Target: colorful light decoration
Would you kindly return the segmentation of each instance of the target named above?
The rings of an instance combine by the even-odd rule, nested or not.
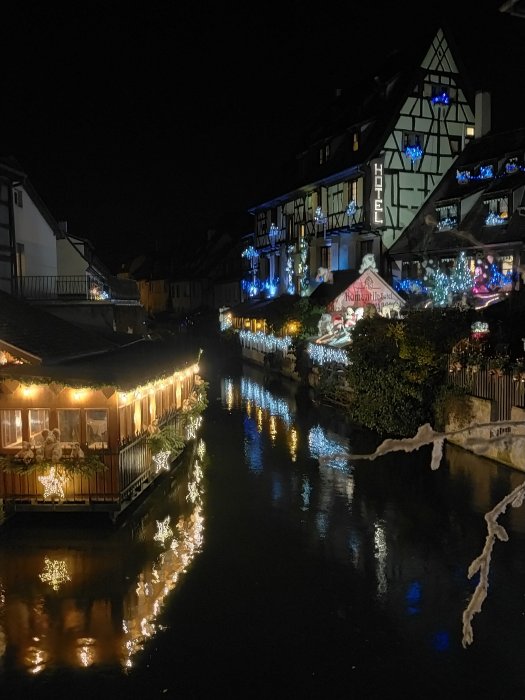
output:
[[[447,91],[443,90],[443,91],[433,96],[431,99],[432,104],[448,105],[450,102],[450,97]]]
[[[339,364],[345,366],[349,366],[349,359],[346,351],[321,344],[313,343],[308,343],[307,350],[308,355],[311,357],[313,363],[320,366],[328,364]]]
[[[314,215],[314,221],[316,225],[326,225],[328,221],[327,215],[323,211],[321,206],[317,206]]]
[[[292,341],[291,337],[287,336],[282,337],[278,337],[271,334],[266,334],[261,331],[254,332],[245,330],[239,331],[239,339],[242,345],[251,347],[255,346],[262,351],[267,352],[274,352],[278,350],[286,354],[289,351]]]
[[[438,221],[437,227],[438,231],[448,230],[456,228],[458,223],[458,220],[456,216],[450,217],[448,216]]]
[[[410,145],[405,146],[404,151],[405,156],[409,158],[412,162],[416,162],[417,160],[421,159],[423,155],[423,151],[422,147],[418,144]]]
[[[267,293],[268,297],[272,298],[276,296],[279,286],[280,281],[278,276],[273,278],[269,278],[265,281],[263,286]]]
[[[293,255],[295,251],[294,246],[287,246],[286,272],[287,278],[287,290],[288,294],[295,294],[295,285],[293,279],[293,268],[294,262]]]
[[[351,200],[348,204],[346,210],[346,214],[348,217],[352,217],[356,214],[357,208],[357,204],[355,200]]]
[[[275,243],[279,235],[279,229],[275,223],[271,223],[268,233],[268,235],[272,249],[275,245]]]
[[[505,224],[507,221],[507,219],[502,217],[495,212],[491,210],[485,219],[485,225],[490,226],[495,226]]]
[[[242,257],[244,258],[253,259],[258,257],[259,255],[258,251],[252,246],[254,245],[249,245],[242,253]]]
[[[65,497],[64,487],[67,481],[67,476],[58,471],[56,467],[52,465],[47,476],[39,476],[38,479],[44,486],[44,500],[52,496],[56,496],[62,501]]]
[[[68,574],[67,569],[66,562],[62,560],[50,559],[45,556],[44,563],[44,571],[39,576],[42,582],[49,584],[54,591],[58,591],[61,585],[67,581],[71,580]]]
[[[308,241],[304,238],[302,238],[300,244],[300,261],[299,270],[301,281],[301,295],[303,296],[307,295],[308,290],[310,281],[308,261],[308,257],[309,251]]]

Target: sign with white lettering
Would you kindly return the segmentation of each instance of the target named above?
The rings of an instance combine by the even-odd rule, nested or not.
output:
[[[384,158],[373,159],[370,163],[371,191],[370,198],[370,227],[373,229],[385,226],[384,205]]]

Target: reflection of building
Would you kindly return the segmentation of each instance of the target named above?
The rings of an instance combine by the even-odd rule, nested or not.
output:
[[[203,480],[199,462],[196,458],[197,447],[188,458],[188,475],[174,481],[177,492],[185,493],[187,478],[187,496],[175,510],[171,498],[170,514],[174,520],[173,536],[161,546],[155,539],[155,514],[147,511],[133,534],[133,523],[122,529],[109,531],[97,541],[97,546],[85,548],[85,536],[67,531],[59,546],[45,546],[46,534],[37,543],[31,535],[31,547],[24,547],[23,535],[17,541],[23,545],[15,548],[0,546],[0,569],[2,576],[0,587],[0,665],[35,674],[55,665],[72,668],[81,668],[93,665],[131,667],[136,654],[157,631],[157,619],[162,611],[166,598],[175,588],[202,547],[204,526],[202,510]],[[131,574],[108,590],[108,580],[114,579],[116,561]],[[120,585],[129,578],[128,588],[121,592]],[[135,563],[138,550],[143,558],[142,564]]]

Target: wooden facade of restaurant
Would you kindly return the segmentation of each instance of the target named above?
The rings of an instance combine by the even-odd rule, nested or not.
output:
[[[114,519],[160,476],[162,471],[153,459],[147,438],[157,429],[167,425],[176,425],[182,431],[186,422],[185,416],[194,404],[201,384],[197,359],[194,363],[156,377],[151,373],[152,378],[138,386],[124,389],[119,385],[110,383],[94,387],[88,381],[72,384],[62,380],[40,377],[35,381],[19,376],[0,377],[0,457],[9,458],[11,467],[0,471],[0,503],[6,515],[22,511],[69,511],[106,512]],[[77,469],[45,495],[50,478],[57,477],[51,470],[52,464],[85,463],[95,455],[107,468],[103,471],[84,472]],[[27,463],[29,468],[24,468],[24,453],[28,454]]]

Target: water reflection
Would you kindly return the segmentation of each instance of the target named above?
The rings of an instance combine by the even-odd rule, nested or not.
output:
[[[189,449],[168,484],[157,506],[165,511],[160,518],[153,510],[137,514],[136,520],[118,530],[98,523],[90,536],[88,522],[79,530],[66,525],[63,531],[49,527],[40,530],[14,523],[6,525],[0,545],[0,662],[4,670],[24,670],[30,674],[39,674],[47,668],[85,668],[98,665],[131,668],[136,655],[161,627],[159,620],[166,600],[203,546],[204,520],[202,509],[203,495],[203,461],[206,449],[202,439]]]

